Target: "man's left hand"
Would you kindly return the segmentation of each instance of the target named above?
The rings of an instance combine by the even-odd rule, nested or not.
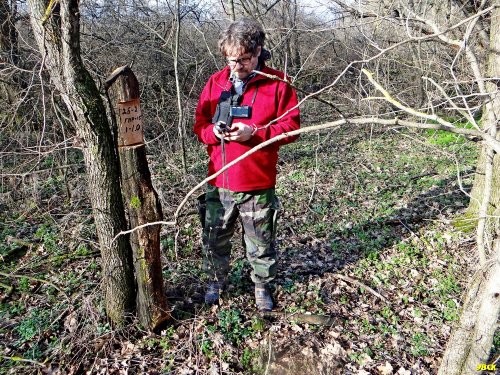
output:
[[[233,123],[230,132],[225,133],[224,139],[227,141],[245,142],[251,138],[254,129],[250,126],[242,123],[240,122],[236,122],[238,123]]]

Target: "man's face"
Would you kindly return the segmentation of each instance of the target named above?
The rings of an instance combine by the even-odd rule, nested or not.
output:
[[[227,63],[234,75],[240,79],[245,79],[253,70],[257,68],[258,62],[258,57],[262,51],[260,45],[257,50],[255,55],[247,52],[241,53],[241,51],[236,50],[232,50],[228,51],[226,58]]]

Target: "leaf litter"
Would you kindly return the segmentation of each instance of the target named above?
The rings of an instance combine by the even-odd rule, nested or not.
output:
[[[218,306],[203,306],[203,293],[207,279],[202,273],[199,225],[194,214],[183,217],[178,236],[166,229],[162,236],[162,246],[167,295],[174,320],[159,333],[147,333],[135,322],[122,329],[114,328],[106,318],[99,288],[99,257],[88,219],[88,202],[79,200],[71,216],[64,213],[64,203],[58,207],[63,225],[43,229],[38,237],[32,235],[45,225],[43,220],[25,220],[32,234],[19,236],[28,243],[25,254],[1,265],[1,272],[26,275],[27,281],[2,277],[0,282],[14,285],[14,291],[3,296],[0,303],[0,373],[103,374],[434,374],[460,307],[460,300],[471,259],[475,259],[472,235],[457,231],[451,224],[453,217],[465,209],[468,200],[457,185],[455,161],[443,156],[435,145],[398,138],[386,132],[374,133],[370,141],[361,134],[341,130],[332,143],[315,150],[308,136],[282,150],[277,189],[283,203],[277,242],[280,254],[279,268],[273,291],[277,302],[274,314],[256,314],[248,268],[241,245],[236,237],[229,285]],[[171,194],[161,165],[152,161],[153,175],[167,215],[173,211],[193,179],[179,177],[178,194]],[[49,285],[33,282],[29,275],[47,279],[71,297],[71,306],[62,301],[60,293]],[[477,151],[471,146],[453,149],[458,158],[467,159]],[[24,214],[36,218],[36,208],[25,207]],[[15,238],[18,227],[13,223],[9,236]],[[411,133],[412,137],[425,140],[425,133]],[[471,166],[464,166],[463,174],[470,172]],[[470,186],[471,181],[464,177],[464,185]]]

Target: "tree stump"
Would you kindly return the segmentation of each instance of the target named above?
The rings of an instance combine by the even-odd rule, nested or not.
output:
[[[134,228],[148,223],[161,221],[163,217],[161,206],[156,192],[152,185],[151,176],[148,165],[143,137],[142,115],[140,109],[138,81],[128,65],[115,70],[106,81],[106,90],[114,83],[113,94],[119,101],[117,106],[119,121],[117,134],[124,204],[128,213],[129,227]],[[135,273],[137,284],[137,299],[136,303],[139,320],[144,327],[151,330],[155,330],[171,317],[167,307],[162,272],[160,252],[160,225],[153,225],[140,228],[131,233],[130,239],[133,252]]]

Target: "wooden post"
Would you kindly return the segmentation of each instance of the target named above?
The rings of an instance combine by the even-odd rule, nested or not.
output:
[[[118,100],[117,109],[119,121],[118,130],[118,152],[120,161],[124,203],[128,212],[129,224],[132,228],[148,223],[162,220],[163,216],[161,207],[157,194],[152,185],[146,154],[143,136],[143,128],[139,97],[139,87],[137,79],[128,65],[115,70],[106,80],[106,90],[115,83],[113,93]],[[154,330],[171,317],[167,308],[163,281],[160,254],[160,225],[143,227],[135,231],[130,236],[134,260],[135,273],[138,291],[136,304],[139,319],[144,328]]]

